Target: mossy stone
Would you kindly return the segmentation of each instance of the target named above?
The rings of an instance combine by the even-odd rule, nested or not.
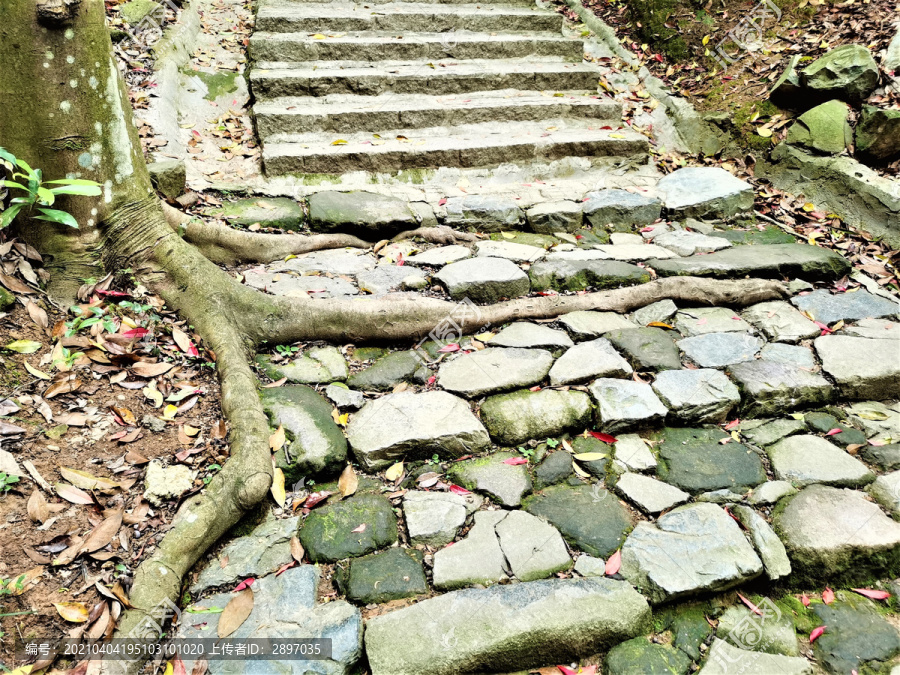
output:
[[[598,453],[607,455],[606,457],[594,460],[586,461],[579,460],[580,465],[584,467],[587,471],[598,478],[603,479],[606,477],[607,469],[613,455],[613,449],[607,444],[593,437],[576,436],[571,443],[575,454]]]
[[[395,547],[381,553],[372,554],[352,560],[344,581],[344,591],[348,598],[364,604],[381,603],[427,593],[428,587],[423,567],[423,554],[418,550]]]
[[[142,22],[147,16],[163,10],[162,5],[152,0],[131,0],[119,6],[120,15],[130,26],[136,26]]]
[[[0,311],[5,311],[15,303],[15,296],[4,288],[0,287]]]
[[[314,509],[299,528],[299,539],[313,562],[333,562],[347,558],[358,557],[392,545],[398,541],[397,519],[388,500],[382,496],[370,494],[361,494]]]
[[[534,472],[535,480],[535,484],[538,489],[561,482],[571,475],[573,470],[572,466],[573,462],[572,457],[569,453],[563,450],[559,450],[548,455],[537,467]]]
[[[389,391],[402,382],[424,384],[432,373],[424,366],[419,356],[413,350],[389,354],[378,359],[375,363],[364,370],[353,374],[348,378],[347,383],[352,389],[368,391]]]
[[[786,244],[795,243],[796,239],[792,235],[777,227],[773,226],[768,226],[761,230],[755,229],[746,230],[734,229],[710,232],[709,236],[717,237],[725,239],[736,245],[779,244]]]
[[[240,200],[232,202],[224,202],[220,210],[213,214],[223,218],[230,224],[246,227],[258,223],[263,227],[295,231],[300,229],[305,221],[306,217],[301,206],[291,198],[277,198],[261,197]]]
[[[822,154],[833,155],[841,153],[852,145],[853,135],[848,119],[850,110],[849,106],[841,101],[832,100],[815,107],[800,116],[790,128],[786,137],[786,142],[790,144],[808,149]]]
[[[502,232],[495,232],[490,234],[490,239],[494,241],[505,241],[543,248],[549,248],[561,242],[559,238],[551,235],[516,231],[506,231]]]
[[[813,650],[818,660],[829,672],[836,673],[865,672],[887,670],[887,664],[900,650],[900,634],[895,627],[882,616],[870,600],[845,592],[839,592],[837,601],[829,605],[815,605],[811,609],[827,628],[813,645]]]
[[[657,473],[661,479],[686,491],[696,493],[727,488],[735,488],[758,485],[767,479],[760,457],[748,447],[738,443],[719,444],[719,440],[729,436],[720,430],[694,429],[666,429],[663,433],[664,441],[659,448],[659,462]]]
[[[856,128],[856,147],[857,153],[865,162],[873,164],[881,164],[889,162],[900,157],[900,110],[879,109],[873,106],[865,105],[862,110],[859,122]]]
[[[646,637],[638,637],[622,643],[611,649],[606,658],[606,669],[603,671],[609,675],[631,675],[635,673],[640,673],[648,675],[686,675],[691,665],[691,659],[682,652],[667,645],[651,643]]]

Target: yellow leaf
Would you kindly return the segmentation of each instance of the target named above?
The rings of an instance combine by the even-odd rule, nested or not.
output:
[[[170,404],[165,407],[162,418],[169,421],[174,420],[179,408],[175,406]]]
[[[803,205],[802,209],[806,212],[811,212],[815,210],[815,207],[813,203],[809,202],[808,202]]]
[[[88,606],[80,602],[67,602],[63,603],[53,603],[60,616],[65,620],[74,623],[83,623],[88,620],[89,612]]]
[[[152,400],[155,408],[159,408],[163,403],[163,394],[157,390],[155,381],[152,381],[148,386],[143,388],[142,392],[147,398]]]
[[[312,35],[313,40],[314,39],[321,40],[323,39],[326,39],[326,35],[319,33]]]
[[[200,429],[187,424],[183,424],[183,430],[186,435],[190,437],[194,437],[199,433]]]
[[[757,134],[764,138],[768,138],[773,135],[773,131],[769,128],[762,127],[757,130]]]
[[[594,452],[587,452],[585,453],[574,454],[574,458],[580,461],[594,461],[608,457],[606,453]]]
[[[271,492],[274,499],[279,506],[283,508],[285,504],[286,500],[285,477],[283,471],[279,468],[274,468],[273,482],[271,488]]]
[[[401,478],[404,472],[404,462],[399,462],[389,467],[385,474],[385,478],[389,481],[395,482]]]
[[[330,144],[333,146],[344,145],[348,144],[348,141],[344,139],[337,139]]]
[[[730,432],[732,437],[736,442],[740,442],[740,437],[739,433],[735,430],[734,430]]]
[[[359,483],[358,478],[353,469],[352,465],[348,464],[340,476],[337,484],[343,498],[353,495],[356,491]]]
[[[516,234],[511,232],[502,232],[501,235],[506,239],[514,239],[516,236]]]
[[[803,413],[793,413],[790,415],[793,419],[798,420],[803,420],[805,416],[804,415]]]
[[[496,334],[492,332],[486,332],[478,334],[474,337],[481,342],[486,342],[491,340]]]
[[[844,327],[844,320],[840,320],[835,324],[831,328],[832,331],[836,331],[839,330]]]
[[[282,424],[280,425],[276,431],[269,436],[269,445],[272,452],[277,452],[283,447],[286,441],[286,435]]]
[[[31,675],[33,666],[29,664],[30,665],[25,665],[18,668],[12,671],[8,675]]]
[[[168,661],[170,662],[167,662],[164,670],[163,675],[174,675],[174,665],[172,661]]]
[[[346,427],[349,419],[349,413],[340,414],[337,409],[333,409],[332,413],[332,417],[335,423],[341,426]]]
[[[626,137],[622,134],[612,133],[608,135],[611,138],[622,139]]]
[[[27,361],[24,361],[24,365],[27,371],[32,375],[40,379],[47,380],[51,379],[50,375],[34,367]]]
[[[573,469],[577,475],[583,478],[590,478],[590,474],[579,466],[578,464],[573,464]]]
[[[658,322],[651,322],[647,325],[651,327],[657,327],[670,329],[674,329],[674,326],[671,325],[664,322],[660,322],[656,321]]]
[[[707,35],[702,38],[702,43],[704,46],[708,44],[710,40],[710,36],[708,35]]]

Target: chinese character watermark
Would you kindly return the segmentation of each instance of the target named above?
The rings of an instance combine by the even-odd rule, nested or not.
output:
[[[768,19],[773,18],[777,21],[781,18],[782,13],[778,6],[771,0],[761,0],[758,4],[732,28],[716,46],[714,58],[724,70],[742,57],[741,52],[752,51],[762,41],[764,34],[764,25]],[[739,49],[732,55],[727,52],[726,47],[730,43]]]

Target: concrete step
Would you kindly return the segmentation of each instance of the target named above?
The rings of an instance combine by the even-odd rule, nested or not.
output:
[[[435,96],[416,94],[386,94],[368,97],[348,95],[335,95],[324,97],[288,97],[258,102],[254,108],[258,134],[264,142],[276,135],[323,131],[345,134],[360,131],[375,131],[400,128],[415,129],[430,127],[494,122],[535,121],[544,119],[577,117],[598,120],[612,120],[613,126],[618,126],[622,115],[622,105],[607,97],[582,91],[549,93],[530,91],[506,90],[468,93],[463,95]]]
[[[512,5],[480,5],[470,4],[444,5],[416,2],[395,2],[373,6],[349,3],[310,4],[263,4],[257,13],[256,30],[283,33],[326,33],[336,31],[419,31],[434,32],[462,30],[491,32],[500,31],[561,31],[563,17],[551,11]]]
[[[547,57],[537,61],[530,59],[436,60],[429,65],[421,62],[386,61],[378,63],[354,61],[339,61],[308,63],[262,62],[251,70],[250,78],[252,90],[257,98],[273,98],[285,96],[323,96],[333,94],[356,94],[374,96],[388,92],[399,94],[415,94],[426,93],[438,96],[481,91],[509,89],[530,90],[597,90],[598,73],[595,67],[586,64],[563,61],[558,57]]]
[[[583,57],[583,44],[581,40],[547,32],[507,32],[494,34],[464,31],[440,32],[410,32],[403,34],[379,31],[337,34],[341,36],[321,39],[306,34],[258,32],[250,39],[250,54],[254,61],[303,61],[356,60],[369,61],[422,59],[428,61],[447,58],[470,59],[493,58],[513,58],[529,56],[559,56],[579,63]]]
[[[586,121],[557,119],[538,122],[494,122],[454,127],[437,127],[383,131],[378,134],[362,133],[323,136],[321,132],[274,137],[262,147],[264,167],[268,175],[301,174],[338,174],[357,171],[372,172],[395,172],[399,170],[420,169],[486,167],[514,162],[548,161],[569,157],[603,158],[612,156],[638,158],[647,154],[649,146],[647,138],[629,130],[604,130]]]

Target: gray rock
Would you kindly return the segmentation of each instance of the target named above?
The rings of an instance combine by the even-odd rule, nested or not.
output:
[[[643,326],[653,322],[665,322],[675,314],[678,310],[677,306],[671,299],[666,299],[648,305],[638,310],[633,313],[633,319],[638,325]]]
[[[259,273],[249,269],[244,274],[246,285],[276,295],[292,297],[323,299],[334,297],[358,295],[359,291],[353,283],[342,279],[319,276],[297,276],[292,273]]]
[[[275,636],[300,636],[331,640],[331,658],[322,660],[209,660],[208,672],[217,675],[254,675],[264,673],[268,675],[349,675],[362,655],[363,623],[359,610],[347,602],[340,600],[320,604],[316,603],[319,581],[319,567],[311,565],[302,565],[277,576],[271,575],[257,580],[250,588],[254,595],[254,608],[248,618],[228,638],[235,640],[271,638]],[[202,638],[217,640],[218,613],[206,615],[195,614],[190,616],[209,616],[202,621],[187,621],[180,623],[177,638]],[[216,607],[225,608],[234,595],[229,592],[212,596],[195,603],[188,610],[200,611]],[[186,671],[192,672],[195,662],[188,656],[184,656]]]
[[[763,340],[745,333],[708,333],[680,340],[675,344],[684,352],[685,356],[701,367],[708,368],[722,367],[753,360],[763,344]]]
[[[607,655],[604,673],[608,675],[630,675],[636,673],[665,673],[669,675],[687,675],[691,666],[691,660],[686,654],[670,645],[657,644],[649,641],[647,637],[642,636],[622,643],[613,648]]]
[[[749,503],[753,505],[767,505],[774,504],[784,497],[792,495],[797,493],[797,489],[792,486],[789,481],[774,480],[776,481],[768,481],[754,488],[748,499]]]
[[[530,283],[528,277],[520,268],[510,261],[502,258],[479,257],[456,262],[446,266],[435,275],[435,279],[445,286],[452,299],[457,300],[468,298],[474,302],[495,303],[504,297],[513,298],[529,293]]]
[[[629,329],[619,329],[607,332],[605,336],[618,350],[623,351],[633,367],[637,370],[651,370],[655,371],[672,370],[677,370],[681,368],[681,360],[679,352],[671,333],[661,328],[655,327],[644,327]]]
[[[679,257],[674,253],[668,249],[651,244],[642,242],[637,244],[595,245],[595,249],[600,251],[612,259],[630,262],[640,262],[652,259],[665,259]]]
[[[545,234],[553,234],[557,232],[573,233],[582,227],[582,204],[567,200],[558,200],[560,201],[541,202],[526,211],[526,221],[533,232]]]
[[[248,227],[255,224],[268,228],[275,228],[293,231],[299,230],[306,221],[306,216],[300,204],[289,198],[271,198],[267,197],[244,199],[223,203],[221,209],[214,212],[215,216],[225,219],[229,224],[244,227]],[[182,182],[182,193],[184,187]]]
[[[469,489],[486,493],[494,498],[502,505],[513,507],[520,504],[524,495],[531,491],[532,485],[526,466],[522,464],[507,464],[506,460],[520,456],[513,453],[499,452],[484,458],[466,460],[455,464],[447,474],[453,481]]]
[[[881,436],[885,438],[900,438],[900,407],[896,403],[890,407],[876,401],[854,403],[847,410],[850,420],[853,424],[863,429],[868,436]]]
[[[645,240],[640,234],[633,234],[621,232],[615,232],[610,234],[610,241],[613,246],[622,246],[626,245],[630,246],[643,244]]]
[[[822,643],[816,642],[813,647],[814,655],[827,671],[832,673],[885,672],[886,666],[900,650],[900,634],[890,620],[884,617],[877,606],[869,600],[840,591],[836,601],[828,605],[818,604],[810,607],[823,625],[827,626]]]
[[[620,380],[601,377],[590,385],[589,390],[597,404],[596,421],[608,434],[648,426],[663,421],[668,411],[656,395],[650,385],[629,380]]]
[[[759,329],[769,340],[794,343],[804,339],[815,337],[820,334],[820,329],[811,321],[788,303],[783,301],[774,301],[756,304],[746,309],[743,313],[744,318]]]
[[[198,594],[210,588],[227,585],[234,585],[240,580],[250,577],[263,577],[278,570],[283,565],[291,561],[290,540],[297,532],[299,517],[280,519],[270,518],[266,520],[247,535],[239,537],[226,545],[211,563],[202,569],[196,581],[190,588],[191,593]]]
[[[555,484],[567,479],[573,473],[573,462],[572,455],[565,451],[556,451],[547,455],[536,468],[534,472],[536,488],[540,489],[549,485]]]
[[[732,365],[727,368],[727,373],[737,385],[742,396],[742,412],[745,417],[762,416],[776,414],[800,407],[821,404],[830,402],[834,396],[833,387],[822,376],[794,366],[761,360],[757,360]]]
[[[769,97],[777,105],[788,108],[792,108],[799,103],[803,93],[802,85],[799,74],[796,69],[801,57],[800,53],[791,56],[784,71],[775,82],[769,92]]]
[[[626,434],[617,437],[617,441],[614,445],[615,451],[615,459],[625,465],[625,467],[632,471],[644,471],[656,468],[657,462],[655,457],[648,447],[646,442],[639,436],[635,434]]]
[[[742,675],[771,675],[775,673],[782,675],[812,675],[815,671],[813,665],[804,658],[772,654],[746,650],[735,647],[716,637],[709,651],[709,656],[703,667],[698,671],[698,675],[729,675],[735,671],[735,664]]]
[[[423,544],[436,548],[444,546],[454,540],[458,530],[465,522],[467,515],[467,503],[465,497],[451,493],[416,491],[409,491],[403,497],[403,509],[410,540],[413,545]]]
[[[452,546],[444,548],[434,554],[433,580],[435,587],[441,590],[450,590],[472,585],[489,585],[498,582],[507,575],[506,561],[494,527],[507,516],[507,511],[480,511],[474,514],[474,525],[466,537]]]
[[[346,576],[336,575],[346,596],[350,599],[363,604],[383,603],[427,593],[429,590],[422,563],[423,555],[418,549],[390,548],[383,552],[372,554],[351,560]]]
[[[746,431],[742,429],[742,433],[758,446],[765,447],[773,444],[786,437],[806,430],[806,423],[802,420],[788,419],[779,419]]]
[[[464,354],[442,364],[438,372],[438,384],[443,388],[470,398],[525,387],[529,387],[542,381],[548,374],[554,361],[551,353],[545,350],[513,348],[487,348],[482,350]]]
[[[831,100],[807,111],[798,117],[789,129],[785,141],[790,144],[828,155],[837,155],[850,148],[853,142],[853,133],[848,120],[850,109],[847,104],[837,100]]]
[[[867,163],[876,165],[888,163],[900,156],[900,111],[878,108],[874,106],[864,105],[856,130],[856,150],[859,157]]]
[[[717,637],[737,647],[757,652],[795,657],[800,656],[800,648],[795,629],[790,617],[783,614],[776,604],[766,598],[758,606],[763,615],[759,616],[746,607],[738,605],[727,608],[720,618],[716,632]]]
[[[488,341],[491,347],[545,348],[554,349],[571,347],[574,343],[564,331],[556,330],[542,325],[529,322],[516,322],[505,327]]]
[[[823,438],[809,435],[797,435],[782,440],[767,449],[775,475],[778,479],[791,481],[795,485],[802,486],[818,483],[835,486],[858,487],[872,482],[875,476],[863,463]]]
[[[696,496],[696,501],[717,504],[722,504],[731,505],[742,502],[746,495],[728,488],[718,490],[704,492]]]
[[[896,471],[878,477],[868,488],[869,493],[888,511],[896,518],[900,515],[900,471]]]
[[[686,337],[690,337],[714,333],[741,332],[750,332],[753,328],[733,311],[726,308],[713,307],[711,308],[694,308],[679,311],[675,318],[675,328]]]
[[[762,563],[734,520],[718,505],[701,503],[679,507],[659,518],[655,524],[640,522],[623,545],[621,574],[631,583],[639,588],[655,604],[705,592],[725,590],[755,578],[764,570]]]
[[[678,217],[693,217],[698,218],[709,217],[726,218],[752,209],[754,196],[752,185],[735,177],[725,170],[717,167],[687,167],[675,171],[659,181],[657,188],[668,214]]]
[[[332,417],[333,408],[323,397],[307,386],[287,386],[276,388],[262,389],[260,395],[262,406],[274,427],[283,426],[289,443],[275,453],[275,464],[282,469],[288,482],[293,483],[305,476],[316,477],[333,475],[343,470],[347,457],[347,441]]]
[[[314,252],[298,256],[284,263],[280,263],[278,269],[285,269],[303,273],[312,272],[324,272],[339,275],[346,275],[355,276],[365,271],[374,269],[377,264],[377,260],[373,255],[356,250],[340,249],[333,249]]]
[[[862,457],[868,462],[874,464],[882,469],[889,470],[900,469],[900,444],[891,444],[882,446],[868,446],[861,451]]]
[[[446,594],[370,619],[365,632],[366,650],[373,675],[455,675],[461,672],[512,671],[552,663],[568,663],[641,633],[650,619],[650,611],[644,599],[626,583],[608,578],[544,580],[482,589],[468,589]],[[408,649],[412,634],[416,639],[416,649]]]
[[[552,289],[578,291],[593,287],[600,289],[634,285],[650,281],[650,275],[645,269],[628,263],[606,259],[579,257],[563,258],[546,256],[548,257],[532,266],[529,273],[532,287],[535,291]]]
[[[412,351],[405,351],[392,353],[378,359],[369,367],[352,375],[348,378],[347,383],[350,387],[367,391],[390,391],[399,383],[404,382],[424,384],[431,375],[431,371],[424,366],[418,354]]]
[[[532,439],[541,439],[558,435],[567,431],[584,429],[589,423],[591,410],[590,398],[582,391],[559,391],[546,389],[536,392],[524,390],[489,397],[481,406],[481,417],[492,438],[501,445],[516,445]]]
[[[267,357],[261,357],[257,360],[263,368],[266,375],[274,379],[279,379],[285,377],[291,382],[301,384],[315,384],[346,380],[349,374],[349,369],[343,357],[338,349],[334,347],[324,347],[311,349],[288,363],[276,363]]]
[[[502,551],[515,577],[523,582],[545,578],[571,567],[572,562],[562,537],[556,528],[537,517],[523,511],[510,511],[495,527]]]
[[[650,261],[649,265],[661,276],[704,276],[720,278],[734,278],[746,276],[777,278],[793,276],[811,280],[828,280],[837,279],[850,272],[850,263],[839,254],[829,249],[801,244],[757,244],[752,246],[738,246],[706,255],[666,260]]]
[[[518,263],[531,263],[543,258],[546,253],[545,249],[535,246],[507,241],[499,241],[486,240],[477,242],[475,246],[478,257],[490,257],[503,258]]]
[[[577,486],[557,485],[549,487],[525,500],[524,507],[526,511],[548,521],[556,527],[571,546],[593,556],[606,557],[618,549],[633,526],[632,518],[628,511],[617,498],[598,484]]]
[[[454,245],[448,246],[441,246],[433,248],[405,259],[408,264],[414,265],[441,266],[463,260],[472,257],[472,251],[464,246]]]
[[[360,291],[365,291],[372,295],[382,295],[402,288],[406,286],[416,288],[422,287],[428,283],[424,274],[413,268],[388,264],[381,264],[371,270],[360,273],[357,277],[357,281]]]
[[[605,337],[587,342],[583,342],[569,349],[554,363],[549,372],[551,385],[555,386],[578,383],[599,377],[616,378],[627,378],[632,374],[633,370],[626,360],[616,352],[611,343]]]
[[[605,561],[601,558],[599,558],[585,554],[582,554],[577,557],[573,570],[583,577],[605,577]]]
[[[761,359],[772,362],[780,363],[812,371],[815,367],[815,359],[812,350],[807,348],[783,343],[771,343],[765,345],[760,353]]]
[[[149,463],[145,476],[143,497],[153,505],[160,507],[169,500],[178,498],[184,493],[193,488],[194,473],[189,467],[180,464],[163,467],[160,461],[154,460]]]
[[[685,230],[676,230],[660,234],[653,239],[654,244],[666,248],[680,256],[690,256],[696,253],[707,253],[731,247],[732,243],[721,237],[714,237],[699,233]]]
[[[801,72],[801,80],[804,86],[814,94],[826,98],[837,97],[856,104],[865,100],[876,87],[879,78],[877,65],[868,49],[861,45],[849,44],[831,50],[819,58]]]
[[[414,459],[430,458],[434,453],[447,459],[485,451],[490,445],[487,431],[473,414],[465,401],[446,392],[400,393],[390,394],[369,402],[357,413],[353,415],[347,428],[347,437],[358,461],[366,471],[377,471],[405,458]]]
[[[444,224],[452,227],[491,232],[519,229],[520,225],[524,222],[524,214],[515,200],[511,198],[497,195],[468,195],[464,197],[450,197],[446,203],[446,215]]]
[[[388,500],[380,495],[362,493],[354,495],[346,499],[318,507],[312,511],[300,525],[299,538],[312,562],[332,562],[351,557],[358,557],[396,543],[398,539],[397,519]]]
[[[741,523],[748,531],[751,539],[764,565],[767,576],[772,581],[789,575],[791,571],[790,563],[784,546],[766,521],[752,508],[741,504],[736,504],[731,510]]]
[[[729,435],[717,429],[667,428],[661,432],[662,442],[658,449],[660,461],[657,471],[659,478],[688,492],[695,493],[721,489],[729,490],[758,485],[767,479],[760,457],[749,448],[741,444],[731,442],[723,445],[718,442]]]
[[[636,325],[624,317],[613,312],[583,311],[576,311],[564,315],[560,318],[560,322],[573,336],[577,340],[589,340],[599,337],[612,330],[636,328]]]
[[[668,484],[650,477],[628,472],[619,477],[615,489],[646,513],[654,515],[688,501],[690,494]]]
[[[879,339],[900,340],[900,323],[890,321],[881,319],[863,319],[856,322],[854,325],[846,326],[843,332],[850,335],[874,339]]]
[[[693,370],[665,371],[658,374],[652,386],[654,390],[673,417],[687,423],[719,423],[725,420],[731,410],[741,402],[738,390],[722,372],[709,369]]]
[[[900,313],[900,307],[897,303],[882,297],[871,294],[864,290],[848,293],[833,294],[823,288],[802,296],[796,296],[791,299],[792,304],[822,323],[829,325],[841,320],[850,321],[871,318],[891,317]]]
[[[322,232],[353,231],[375,235],[391,235],[400,231],[414,229],[419,226],[418,220],[407,202],[398,198],[380,194],[361,191],[347,192],[322,191],[314,193],[308,197],[310,228]]]
[[[813,343],[819,357],[822,361],[822,369],[835,380],[844,396],[853,399],[887,399],[900,397],[900,344],[894,341],[870,339],[843,335],[830,335],[817,338]]]
[[[619,189],[605,189],[588,193],[582,204],[582,210],[586,221],[593,227],[607,230],[630,232],[633,225],[649,225],[660,217],[662,205],[657,199]]]
[[[154,188],[162,194],[168,201],[173,202],[186,191],[186,169],[184,160],[170,159],[148,163],[147,168]]]
[[[789,500],[786,507],[775,512],[773,524],[789,555],[796,583],[813,584],[846,582],[867,583],[875,576],[886,573],[895,574],[900,560],[900,525],[885,514],[861,492],[818,485],[811,485]]]
[[[329,384],[323,390],[328,399],[332,401],[337,408],[344,410],[357,410],[363,406],[366,401],[362,392],[352,390],[344,386],[336,384]]]

